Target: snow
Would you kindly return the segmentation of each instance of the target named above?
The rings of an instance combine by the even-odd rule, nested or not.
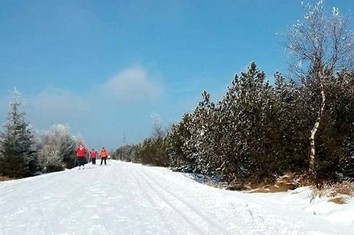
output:
[[[0,182],[0,234],[96,234],[244,234],[248,235],[271,234],[289,234],[293,235],[306,234],[316,235],[321,234],[354,234],[354,201],[350,200],[347,204],[339,205],[329,202],[327,198],[316,198],[309,188],[302,188],[292,191],[280,193],[250,193],[222,190],[195,182],[188,174],[173,172],[168,169],[110,160],[109,166],[98,166],[86,165],[86,169],[82,170],[75,169],[13,181]]]

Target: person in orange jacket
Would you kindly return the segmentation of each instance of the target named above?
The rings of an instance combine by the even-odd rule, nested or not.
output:
[[[85,159],[86,151],[87,153],[85,146],[84,148],[83,144],[80,144],[77,149],[76,152],[76,153],[78,160],[79,168],[80,170],[82,165],[84,170]]]
[[[107,165],[106,160],[107,160],[107,156],[109,155],[107,150],[103,147],[100,152],[101,163],[99,164],[102,165],[103,163],[104,160],[104,164]]]

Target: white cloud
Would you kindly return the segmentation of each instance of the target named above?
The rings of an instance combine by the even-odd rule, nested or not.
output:
[[[28,109],[32,112],[28,113],[35,119],[38,120],[49,119],[53,121],[57,120],[59,121],[64,119],[65,120],[69,117],[76,117],[81,116],[88,113],[90,109],[89,103],[84,100],[84,98],[79,95],[63,89],[53,87],[49,87],[41,91],[37,96],[31,97],[27,103]]]
[[[140,67],[132,67],[124,70],[120,72],[112,78],[107,81],[103,86],[103,89],[106,95],[119,101],[140,101],[153,100],[157,99],[161,96],[162,90],[162,85],[157,81],[156,77],[152,78],[153,77],[148,76],[148,72],[144,68]]]

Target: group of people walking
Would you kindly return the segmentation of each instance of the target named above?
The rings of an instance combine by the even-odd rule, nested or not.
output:
[[[109,158],[109,154],[107,150],[103,147],[98,155],[98,152],[94,149],[92,149],[89,153],[89,158],[93,165],[97,164],[96,163],[96,158],[99,156],[101,158],[101,162],[100,165],[104,164],[107,165],[107,158]],[[87,151],[86,146],[85,148],[83,144],[80,144],[77,149],[76,152],[78,163],[79,168],[80,170],[82,165],[83,169],[86,162],[86,157]]]

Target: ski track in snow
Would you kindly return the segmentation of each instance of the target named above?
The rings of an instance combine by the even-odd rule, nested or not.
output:
[[[174,221],[180,219],[184,220],[187,224],[187,231],[194,230],[193,234],[204,234],[208,233],[221,234],[223,233],[226,234],[225,230],[217,224],[213,222],[214,221],[185,200],[177,196],[162,186],[157,181],[152,178],[149,178],[146,174],[141,171],[137,171],[142,179],[146,182],[150,189],[152,189],[150,195],[154,193],[156,194],[155,205],[159,205],[161,209],[160,211],[164,211],[168,210],[171,213],[164,213],[168,219],[168,221]],[[174,227],[175,230],[179,229],[179,227]]]
[[[313,234],[350,234],[353,230],[342,233],[325,220],[301,208],[301,204],[296,206],[288,206],[294,204],[294,195],[275,200],[265,201],[265,197],[274,198],[269,194],[250,194],[217,189],[197,183],[182,173],[175,173],[163,168],[148,167],[135,164],[116,161],[111,161],[109,166],[87,165],[85,170],[72,169],[64,172],[55,173],[14,181],[0,182],[0,235],[35,234],[81,234],[85,235],[116,234],[243,234],[247,235],[262,234],[272,235],[279,234],[290,235]],[[321,228],[316,227],[312,229],[312,223],[321,224]]]

